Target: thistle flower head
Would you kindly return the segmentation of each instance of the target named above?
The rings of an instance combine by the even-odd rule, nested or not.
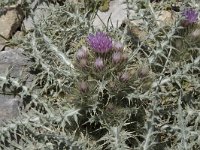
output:
[[[112,61],[115,63],[119,63],[121,60],[122,56],[121,52],[114,52],[112,55]]]
[[[104,66],[103,59],[99,57],[95,60],[94,65],[96,69],[102,69]]]
[[[93,50],[98,53],[105,53],[109,52],[112,48],[112,40],[109,36],[102,32],[97,32],[95,35],[91,34],[88,36],[88,43]]]
[[[123,50],[123,44],[120,42],[118,42],[114,41],[113,44],[113,49],[117,51]]]
[[[87,60],[83,58],[84,59],[80,59],[79,63],[82,68],[86,67],[87,65]]]
[[[185,21],[190,24],[192,23],[196,23],[198,20],[198,12],[192,8],[188,8],[184,10],[183,13],[182,13],[185,18]]]
[[[122,75],[121,73],[120,80],[125,82],[129,80],[130,76],[131,75],[127,72],[124,72]]]
[[[84,93],[88,91],[89,88],[87,83],[85,81],[81,81],[79,84],[79,88],[80,92]]]
[[[137,72],[139,78],[143,78],[147,76],[148,76],[149,72],[149,68],[146,66],[142,66],[144,67],[139,68]]]
[[[84,46],[78,50],[76,54],[76,58],[79,60],[79,59],[86,58],[88,54],[87,52],[87,48]]]
[[[127,61],[128,59],[128,54],[124,54],[126,53],[122,54],[122,61]]]

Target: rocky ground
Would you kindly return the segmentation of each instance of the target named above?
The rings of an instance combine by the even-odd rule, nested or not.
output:
[[[31,17],[25,17],[23,11],[19,5],[13,5],[11,6],[7,6],[3,8],[0,8],[5,11],[0,15],[0,25],[1,23],[0,32],[0,76],[4,77],[2,76],[8,75],[14,79],[21,78],[26,78],[26,86],[29,86],[32,80],[33,75],[29,73],[29,71],[25,69],[30,65],[30,61],[28,59],[24,54],[23,56],[23,49],[18,47],[14,47],[9,44],[9,41],[13,39],[14,38],[21,38],[23,37],[25,32],[30,32],[33,28],[33,26]],[[14,93],[10,93],[9,88],[4,88],[0,90],[0,124],[4,121],[18,116],[19,111],[19,107],[21,103],[20,98],[12,94]],[[41,15],[42,13],[39,8],[40,7],[45,4],[41,4],[34,12],[36,17],[35,16],[35,20],[39,18],[39,14]],[[37,0],[32,4],[31,8],[36,6]],[[24,76],[22,75],[26,75],[26,77]]]

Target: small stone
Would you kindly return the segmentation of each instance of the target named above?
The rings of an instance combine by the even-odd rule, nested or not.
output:
[[[158,11],[156,12],[157,24],[160,26],[169,26],[173,24],[175,20],[175,18],[174,14],[170,11],[162,10],[163,11]]]

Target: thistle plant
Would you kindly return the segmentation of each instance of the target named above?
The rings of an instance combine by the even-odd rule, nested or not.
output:
[[[95,28],[92,24],[96,11],[89,11],[82,2],[75,4],[68,1],[61,6],[57,5],[49,5],[50,15],[45,17],[38,22],[34,22],[35,30],[27,34],[19,46],[24,48],[24,54],[34,63],[28,68],[35,76],[30,86],[25,85],[21,78],[10,78],[9,72],[4,75],[0,75],[1,89],[8,88],[21,98],[22,107],[19,117],[3,124],[0,128],[0,149],[53,149],[104,150],[124,150],[128,149],[145,150],[175,149],[177,150],[200,149],[199,135],[200,85],[199,71],[200,61],[199,47],[197,42],[188,39],[189,35],[194,33],[190,29],[196,29],[198,23],[196,19],[199,8],[198,3],[185,0],[180,4],[180,10],[186,10],[185,13],[179,12],[174,12],[174,20],[169,26],[160,26],[157,22],[156,13],[165,10],[175,1],[160,1],[155,2],[138,0],[126,0],[129,21],[141,21],[137,28],[147,33],[144,37],[134,41],[136,34],[130,34],[129,23],[117,29],[106,27],[100,30]],[[190,24],[183,26],[183,21],[188,19]],[[181,41],[178,47],[177,39]]]
[[[95,114],[97,118],[103,118],[104,122],[111,125],[118,124],[116,120],[123,120],[131,112],[129,109],[126,111],[114,111],[106,116],[104,111],[108,111],[110,109],[107,107],[117,107],[118,110],[123,109],[123,103],[130,103],[126,97],[132,92],[133,88],[137,89],[142,91],[149,88],[151,84],[147,84],[146,85],[147,81],[151,83],[153,75],[148,67],[143,68],[135,61],[130,61],[128,56],[131,54],[131,50],[124,45],[121,41],[118,41],[108,33],[102,31],[98,31],[94,33],[90,33],[86,36],[84,40],[81,40],[80,48],[75,49],[74,65],[79,73],[78,79],[76,83],[79,87],[78,91],[75,86],[73,96],[76,100],[74,101],[78,107],[87,107],[89,108],[94,105],[98,106],[95,111],[100,113]],[[118,118],[116,119],[110,119],[108,118]],[[95,92],[95,96],[91,96],[94,94]],[[90,111],[90,109],[86,111]],[[121,118],[117,117],[121,116]]]
[[[76,57],[79,57],[79,59],[75,59],[75,66],[77,66],[81,71],[80,75],[81,73],[82,78],[85,78],[89,80],[103,81],[107,82],[106,83],[104,88],[108,90],[109,92],[109,82],[115,82],[119,84],[119,88],[121,92],[124,89],[120,87],[120,84],[124,84],[124,83],[120,81],[126,81],[130,84],[131,84],[136,80],[137,80],[136,72],[137,68],[137,62],[136,64],[128,62],[128,58],[127,57],[130,52],[130,50],[124,46],[121,42],[117,41],[110,37],[107,33],[101,32],[97,32],[93,34],[89,34],[89,36],[85,39],[85,43],[81,46],[86,48],[85,49],[87,49],[87,53],[84,49],[83,55],[80,51],[80,48],[76,53]],[[81,62],[84,59],[87,63],[88,64],[83,67],[83,66]],[[87,54],[87,58],[82,56],[86,56]],[[81,54],[81,59],[80,57]]]

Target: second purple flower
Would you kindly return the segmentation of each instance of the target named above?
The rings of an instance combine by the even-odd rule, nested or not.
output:
[[[190,24],[192,23],[196,23],[198,20],[198,13],[195,9],[191,8],[187,8],[182,12],[184,13],[182,13],[185,18],[185,21]]]

